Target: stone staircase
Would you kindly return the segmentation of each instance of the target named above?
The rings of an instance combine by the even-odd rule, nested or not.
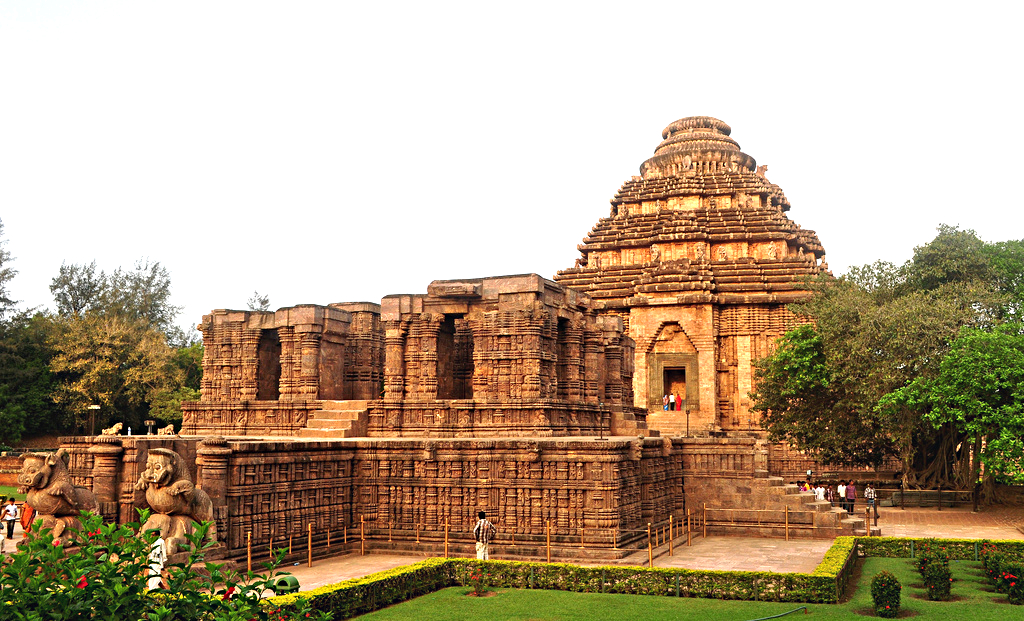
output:
[[[827,501],[817,501],[812,492],[801,492],[796,484],[786,484],[782,477],[770,477],[767,471],[757,470],[754,478],[740,481],[730,485],[721,481],[694,491],[696,496],[708,498],[706,510],[709,533],[751,536],[828,539],[840,536],[868,536],[868,525],[864,517],[849,514],[846,510],[834,507]],[[880,529],[873,527],[870,535],[880,535]],[[703,502],[693,508],[698,511],[703,510]]]
[[[320,409],[310,412],[305,428],[299,430],[299,437],[306,438],[342,438],[365,437],[367,433],[369,400],[326,400],[321,402]]]
[[[827,500],[817,501],[813,492],[802,492],[796,484],[786,484],[782,477],[770,477],[766,471],[757,471],[755,481],[762,481],[766,491],[785,507],[789,507],[790,511],[813,511],[813,526],[824,531],[834,530],[833,536],[868,536],[868,524],[864,517],[851,515],[844,509],[833,507]],[[880,536],[881,532],[878,527],[871,527],[871,536]]]

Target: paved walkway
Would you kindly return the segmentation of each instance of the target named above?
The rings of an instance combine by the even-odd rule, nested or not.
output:
[[[694,538],[691,546],[676,545],[674,557],[664,554],[654,559],[655,566],[694,569],[791,572],[812,572],[833,542],[829,540],[789,540],[720,536],[710,536],[706,539]],[[1024,525],[1024,507],[996,507],[974,514],[969,508],[943,509],[939,511],[934,508],[881,508],[879,524],[884,536],[998,539],[1024,539],[1024,534],[1017,527]],[[366,556],[349,556],[317,561],[311,569],[304,564],[281,568],[296,576],[304,590],[416,562],[426,557],[370,554]],[[646,565],[646,554],[641,552],[633,556],[637,563]],[[496,553],[495,559],[500,559],[500,553]]]

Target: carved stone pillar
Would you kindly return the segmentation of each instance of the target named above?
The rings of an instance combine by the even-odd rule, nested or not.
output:
[[[404,399],[405,381],[405,338],[407,333],[400,320],[385,321],[385,334],[384,397],[385,401],[398,401]]]
[[[445,315],[433,313],[423,313],[420,320],[422,325],[420,341],[420,367],[419,398],[425,400],[437,400],[438,335]]]
[[[98,436],[93,439],[93,444],[87,449],[93,458],[92,481],[92,489],[97,498],[99,505],[99,511],[105,520],[116,520],[118,516],[118,503],[120,495],[120,483],[121,457],[123,450],[120,437],[116,436]]]
[[[306,331],[297,333],[299,348],[299,368],[298,399],[303,400],[314,400],[318,398],[319,380],[319,364],[320,344],[322,336],[321,332]]]
[[[197,486],[205,491],[212,501],[215,519],[219,533],[228,533],[227,517],[228,519],[227,492],[229,484],[229,461],[232,451],[224,437],[218,436],[209,436],[202,441],[197,448]]]

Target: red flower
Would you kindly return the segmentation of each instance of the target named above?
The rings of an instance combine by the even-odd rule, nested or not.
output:
[[[226,600],[229,599],[235,590],[235,586],[230,586],[225,592],[222,597],[222,600]]]
[[[54,539],[52,543],[53,543],[53,546],[59,546],[61,545],[61,541],[58,539]]]
[[[83,575],[79,580],[75,588],[82,589],[83,589],[88,585],[87,580],[85,576]]]

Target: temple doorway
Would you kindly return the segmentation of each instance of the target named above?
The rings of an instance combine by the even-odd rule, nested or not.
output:
[[[665,394],[673,394],[679,396],[685,403],[686,397],[686,375],[685,368],[664,368],[664,374],[663,383]]]
[[[258,345],[257,360],[257,400],[278,400],[280,395],[281,359],[281,343],[277,330],[265,329],[261,333]]]
[[[473,337],[469,321],[462,315],[446,314],[438,332],[437,351],[437,399],[473,399],[473,390],[474,363],[473,356]]]

